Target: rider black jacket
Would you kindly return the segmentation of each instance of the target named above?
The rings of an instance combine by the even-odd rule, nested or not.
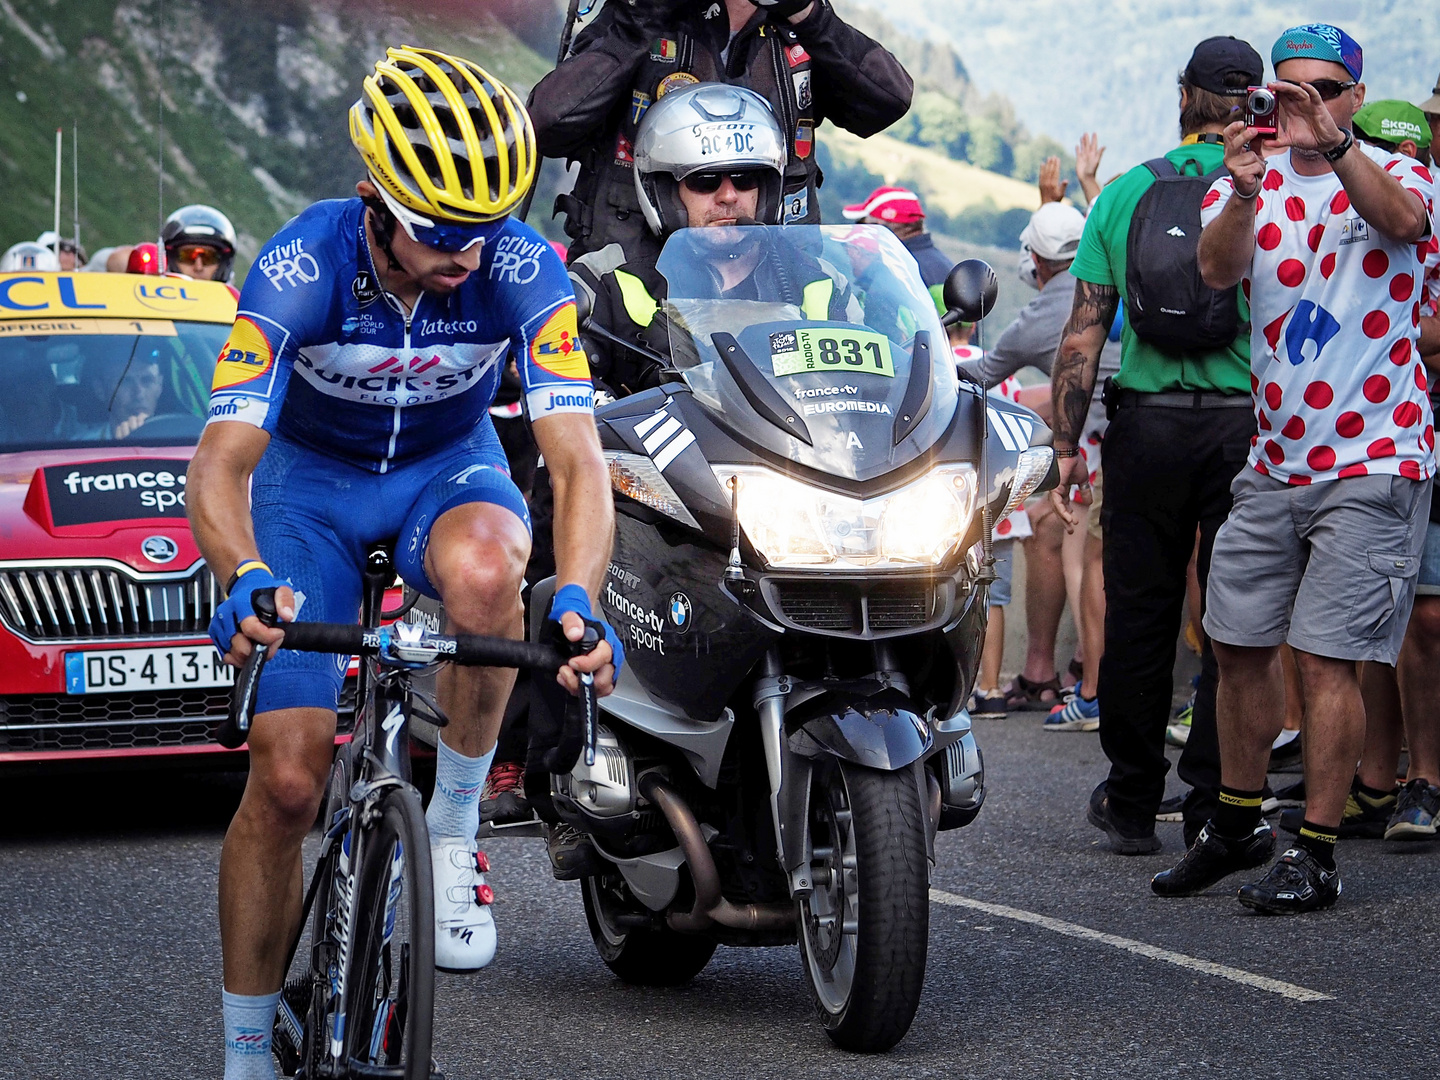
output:
[[[912,78],[886,49],[839,18],[826,0],[817,0],[813,12],[798,24],[771,21],[760,9],[731,41],[724,2],[705,4],[695,0],[677,8],[660,0],[611,0],[592,25],[578,36],[571,56],[537,84],[530,107],[542,155],[579,161],[581,166],[574,193],[556,202],[566,214],[572,257],[620,242],[632,258],[659,250],[641,215],[634,187],[631,150],[640,119],[658,96],[693,82],[723,81],[751,88],[770,102],[792,142],[785,183],[786,222],[819,222],[818,188],[823,179],[814,157],[815,128],[827,118],[862,137],[875,134],[901,118],[910,107]]]

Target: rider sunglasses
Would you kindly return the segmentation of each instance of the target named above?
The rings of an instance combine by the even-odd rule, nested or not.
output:
[[[476,223],[437,223],[421,216],[406,208],[393,199],[378,181],[372,180],[384,203],[397,220],[409,238],[426,247],[448,254],[459,253],[493,238],[505,228],[508,218]]]
[[[1330,101],[1339,97],[1342,93],[1355,87],[1357,83],[1353,80],[1343,82],[1332,79],[1322,79],[1309,80],[1308,85],[1315,89],[1322,101]],[[1279,80],[1288,84],[1303,87],[1306,83],[1290,80]]]
[[[199,263],[206,266],[214,266],[219,264],[221,254],[214,248],[207,245],[197,244],[180,246],[176,251],[176,261],[180,263]]]
[[[712,194],[718,191],[724,178],[728,176],[736,191],[747,192],[757,189],[761,182],[762,176],[760,172],[755,170],[733,172],[702,172],[689,175],[682,181],[686,188],[696,194]]]

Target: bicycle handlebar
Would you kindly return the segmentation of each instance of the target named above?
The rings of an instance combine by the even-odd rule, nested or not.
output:
[[[403,632],[392,627],[369,628],[351,624],[325,623],[281,623],[275,610],[273,590],[259,590],[253,599],[257,615],[264,624],[285,630],[280,649],[369,657],[380,656],[417,665],[439,661],[462,665],[522,668],[557,671],[572,657],[592,651],[600,639],[591,626],[569,655],[549,645],[480,635],[443,635],[408,626]],[[227,749],[237,749],[245,743],[255,712],[255,697],[260,674],[267,659],[268,647],[257,643],[237,674],[226,719],[216,732],[216,740]],[[589,744],[593,745],[594,691],[589,679],[581,678]]]

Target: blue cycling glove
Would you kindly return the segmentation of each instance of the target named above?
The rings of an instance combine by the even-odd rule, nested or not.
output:
[[[209,628],[209,636],[219,652],[223,656],[231,651],[233,637],[241,632],[240,624],[244,619],[257,614],[253,604],[253,594],[257,591],[291,585],[290,580],[276,578],[267,566],[257,560],[248,560],[241,568],[249,567],[237,580],[228,597],[218,606]]]
[[[588,594],[580,585],[571,583],[564,586],[555,593],[552,603],[549,618],[558,623],[562,614],[566,612],[575,612],[588,622],[596,622],[603,628],[605,640],[610,644],[613,656],[612,660],[617,680],[624,661],[624,649],[619,637],[613,628],[603,620],[597,620],[593,614]]]

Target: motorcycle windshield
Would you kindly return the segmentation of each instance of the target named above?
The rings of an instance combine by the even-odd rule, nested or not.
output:
[[[662,309],[667,318],[670,356],[698,400],[734,429],[773,453],[819,471],[853,480],[868,480],[899,467],[930,449],[950,425],[957,405],[957,378],[934,302],[921,280],[915,260],[887,228],[873,225],[726,227],[680,230],[670,237],[656,265],[668,285]]]

